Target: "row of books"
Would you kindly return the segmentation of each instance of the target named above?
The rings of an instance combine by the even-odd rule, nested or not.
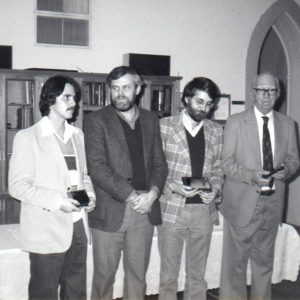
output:
[[[83,104],[85,105],[89,105],[102,106],[106,105],[106,88],[105,83],[94,83],[90,82],[88,83],[84,83],[83,92]]]

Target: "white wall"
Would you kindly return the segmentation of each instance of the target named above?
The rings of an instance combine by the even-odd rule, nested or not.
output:
[[[40,46],[35,43],[35,10],[36,0],[0,0],[0,45],[13,45],[13,68],[22,69],[31,67],[69,69],[79,68],[86,72],[109,72],[113,67],[122,64],[122,54],[127,53],[143,53],[167,55],[171,55],[171,75],[178,76],[183,76],[181,87],[194,76],[206,76],[216,81],[220,87],[222,92],[231,94],[234,100],[244,99],[245,89],[245,65],[248,43],[255,25],[264,13],[277,0],[91,0],[91,44],[89,48],[80,48],[49,46]]]

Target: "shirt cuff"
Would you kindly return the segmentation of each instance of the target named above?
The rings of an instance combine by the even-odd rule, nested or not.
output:
[[[156,194],[156,198],[155,196],[156,200],[159,196],[160,194],[160,191],[157,186],[152,186],[150,189],[150,191],[152,191]]]
[[[137,195],[137,194],[135,190],[133,190],[125,201],[126,202],[131,202]]]

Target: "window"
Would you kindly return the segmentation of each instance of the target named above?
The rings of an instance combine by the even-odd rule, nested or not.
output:
[[[89,46],[89,0],[37,0],[37,20],[36,24],[37,28],[37,43],[47,44],[66,45],[85,46]]]

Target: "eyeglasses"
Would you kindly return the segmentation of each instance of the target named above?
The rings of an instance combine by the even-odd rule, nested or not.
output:
[[[197,98],[199,99],[195,99],[195,100],[197,104],[206,107],[204,108],[208,108],[210,109],[214,106],[214,102],[211,101],[207,102],[204,100],[200,98],[201,99]]]
[[[258,88],[254,88],[254,92],[255,91],[257,95],[264,95],[266,92],[269,96],[273,96],[277,93],[278,89],[266,89]]]

